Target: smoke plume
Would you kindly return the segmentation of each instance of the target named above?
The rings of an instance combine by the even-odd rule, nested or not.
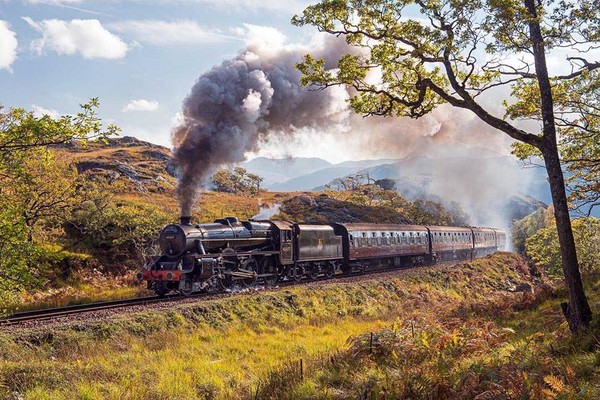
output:
[[[338,126],[341,130],[348,119],[349,111],[346,105],[347,93],[343,88],[321,91],[311,91],[299,85],[300,73],[294,66],[308,52],[335,62],[346,51],[345,42],[333,38],[323,41],[316,49],[303,46],[284,46],[281,41],[276,48],[266,46],[262,43],[250,43],[238,56],[215,67],[200,77],[183,103],[183,123],[173,130],[174,151],[179,173],[178,193],[182,215],[189,215],[201,187],[218,166],[244,161],[245,153],[258,150],[259,144],[269,135],[292,137],[301,129]]]

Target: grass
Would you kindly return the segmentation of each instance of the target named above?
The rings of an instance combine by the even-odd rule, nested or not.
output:
[[[51,289],[38,292],[33,294],[29,293],[24,293],[21,297],[18,303],[8,305],[7,310],[9,314],[14,312],[34,310],[67,306],[71,305],[86,304],[94,302],[107,301],[125,299],[152,295],[153,293],[140,286],[117,286],[101,288],[95,285],[79,283],[73,286],[66,286],[56,289]]]
[[[17,399],[236,399],[261,398],[396,398],[391,396],[419,398],[443,397],[444,393],[459,394],[465,398],[491,389],[482,384],[486,376],[515,377],[548,390],[562,389],[554,376],[562,380],[567,395],[576,389],[567,383],[565,369],[551,369],[538,376],[532,353],[540,343],[548,343],[552,337],[534,335],[542,329],[561,332],[568,338],[561,320],[552,316],[556,309],[555,299],[542,303],[550,292],[540,289],[537,296],[506,291],[515,283],[527,282],[533,286],[545,287],[521,258],[507,252],[456,267],[423,270],[391,280],[370,279],[356,283],[338,283],[315,287],[300,286],[285,290],[219,299],[81,325],[48,329],[25,329],[0,334],[0,397]],[[573,373],[579,379],[593,382],[591,375],[580,376],[590,356],[570,352]],[[525,380],[514,360],[518,361],[532,373]],[[303,379],[300,379],[299,360],[303,361]],[[555,389],[544,381],[554,382]]]
[[[374,333],[356,335],[350,339],[348,348],[342,350],[327,362],[311,370],[304,380],[282,390],[263,392],[261,398],[294,398],[411,399],[600,399],[600,319],[596,316],[590,329],[576,335],[571,334],[560,312],[560,301],[556,296],[562,297],[563,293],[553,293],[547,285],[539,285],[537,295],[525,292],[518,297],[501,295],[490,298],[491,303],[479,300],[464,302],[458,307],[421,308],[417,313],[409,311],[385,328]],[[593,303],[598,304],[600,296],[597,285],[597,277],[590,276],[588,294]]]

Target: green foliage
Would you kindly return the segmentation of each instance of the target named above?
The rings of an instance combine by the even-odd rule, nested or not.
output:
[[[234,193],[240,194],[244,193],[254,195],[260,192],[260,185],[263,180],[263,178],[251,173],[247,172],[247,170],[241,167],[236,167],[231,171],[226,169],[222,169],[218,171],[213,175],[212,182],[214,189],[219,192]]]
[[[47,115],[38,118],[33,112],[18,108],[12,108],[5,112],[0,108],[0,171],[5,178],[20,173],[26,173],[26,168],[21,163],[31,155],[30,150],[40,151],[51,145],[63,144],[72,140],[78,140],[83,142],[96,139],[101,140],[118,133],[119,129],[111,123],[104,131],[100,121],[96,114],[96,110],[99,106],[98,98],[92,98],[88,103],[80,105],[82,111],[73,116],[67,115],[54,119]]]
[[[35,245],[29,241],[27,235],[28,229],[23,220],[16,215],[14,207],[7,205],[0,209],[0,302],[0,315],[4,312],[4,306],[15,300],[21,290],[37,283],[36,274],[37,273],[35,261],[37,257],[38,251]]]
[[[600,114],[598,114],[598,100],[600,96],[600,74],[596,71],[586,72],[566,82],[558,79],[554,80],[553,90],[560,155],[567,172],[566,179],[570,192],[570,200],[574,209],[589,215],[594,207],[600,205],[600,182],[598,178],[600,171]],[[535,110],[527,111],[523,109],[540,100],[528,98],[523,93],[537,93],[531,83],[527,88],[519,87],[517,94],[523,98],[523,105],[513,104],[509,110],[515,117],[527,115]],[[544,158],[539,150],[531,146],[521,143],[514,143],[512,153],[522,160],[529,162],[533,159]],[[539,115],[529,114],[531,118],[539,119]]]
[[[95,249],[108,251],[110,260],[121,259],[121,266],[134,268],[140,266],[135,263],[146,262],[152,256],[156,254],[156,242],[159,232],[164,226],[172,221],[172,216],[159,206],[141,202],[112,200],[100,204],[89,201],[81,205],[74,213],[70,222],[72,233],[80,238],[88,246]]]
[[[531,236],[527,238],[525,242],[526,254],[539,265],[544,266],[548,272],[558,275],[562,274],[561,265],[560,248],[558,244],[558,235],[552,220],[551,222]],[[600,220],[596,218],[580,218],[573,221],[572,225],[581,269],[586,272],[590,272],[596,270],[600,267],[598,256],[600,253]]]
[[[104,131],[94,111],[99,105],[97,99],[91,99],[88,103],[81,105],[82,111],[74,116],[64,116],[58,119],[53,119],[49,116],[37,117],[32,113],[19,108],[13,108],[4,112],[0,106],[0,211],[0,245],[2,257],[0,257],[0,297],[10,297],[20,289],[30,287],[36,282],[39,275],[38,250],[36,240],[36,230],[43,238],[45,231],[41,225],[56,227],[84,197],[85,188],[76,171],[65,163],[56,159],[48,146],[64,143],[73,140],[81,140],[102,139],[117,132],[117,128],[111,124]]]
[[[550,211],[539,209],[529,215],[513,223],[512,230],[512,234],[513,244],[516,251],[521,254],[525,254],[525,244],[527,239],[532,236],[541,229],[548,226],[547,218]]]

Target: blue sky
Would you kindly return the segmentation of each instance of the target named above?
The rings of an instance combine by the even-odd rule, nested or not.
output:
[[[107,122],[113,122],[122,128],[122,133],[164,145],[170,145],[170,130],[174,125],[183,100],[198,77],[211,67],[235,55],[245,44],[249,36],[272,36],[274,31],[259,28],[274,27],[294,43],[308,41],[313,31],[291,26],[290,19],[307,5],[306,1],[251,0],[99,1],[73,0],[0,0],[0,103],[6,107],[22,107],[42,113],[65,114],[77,112],[79,104],[91,97],[99,97],[101,104],[100,116]]]

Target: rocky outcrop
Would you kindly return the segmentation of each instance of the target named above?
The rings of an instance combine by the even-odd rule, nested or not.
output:
[[[295,221],[314,223],[330,223],[334,222],[347,223],[359,222],[372,223],[387,223],[410,224],[410,220],[398,213],[393,209],[386,207],[374,207],[356,204],[345,201],[334,199],[324,194],[317,196],[313,196],[307,194],[294,197],[282,203],[280,211],[282,217]]]

